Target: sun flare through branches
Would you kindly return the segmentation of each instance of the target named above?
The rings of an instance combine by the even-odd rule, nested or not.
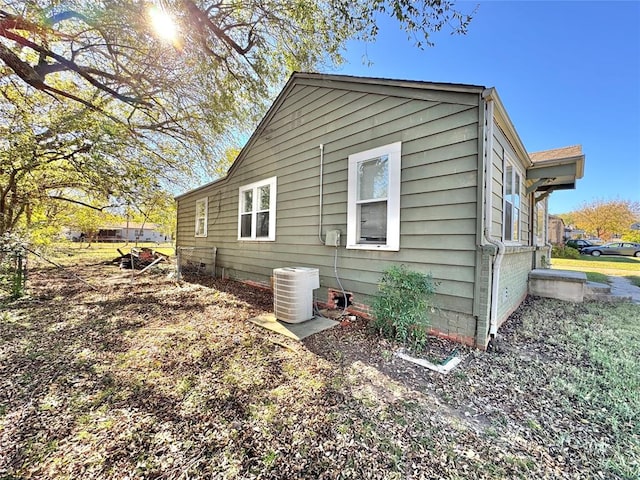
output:
[[[178,33],[178,28],[173,17],[164,10],[156,7],[151,7],[149,10],[149,16],[155,35],[162,40],[176,44]]]

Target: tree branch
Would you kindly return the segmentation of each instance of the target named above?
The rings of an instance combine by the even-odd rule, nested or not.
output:
[[[32,25],[28,22],[20,23],[17,19],[13,19],[10,23],[5,20],[0,21],[0,35],[19,44],[24,47],[27,47],[41,54],[40,65],[49,65],[43,61],[43,57],[49,57],[55,60],[60,64],[79,75],[92,85],[119,100],[125,103],[132,104],[138,104],[149,106],[151,105],[141,99],[123,95],[89,75],[84,69],[73,61],[69,60],[54,52],[10,31],[14,25]],[[44,77],[38,75],[37,70],[24,62],[14,53],[3,45],[2,48],[2,60],[29,84],[40,90],[46,90],[55,91],[55,89],[47,85],[44,81]],[[7,12],[0,11],[0,18],[10,16]],[[64,96],[78,101],[78,97],[72,98],[67,95]],[[33,31],[34,26],[28,30]]]
[[[85,23],[90,24],[89,19],[84,15],[76,11],[72,10],[68,10],[51,16],[47,20],[48,24],[54,25],[68,19],[75,18],[81,20]]]
[[[108,208],[118,207],[120,205],[108,205],[100,207],[97,207],[78,200],[72,199],[65,197],[57,195],[49,195],[48,198],[67,202],[79,205],[98,211],[102,211]]]
[[[219,27],[213,22],[211,20],[207,13],[203,12],[192,0],[183,0],[189,12],[197,21],[205,24],[214,35],[224,42],[241,56],[245,56],[254,46],[254,40],[250,34],[246,46],[242,47],[226,34],[224,30]]]

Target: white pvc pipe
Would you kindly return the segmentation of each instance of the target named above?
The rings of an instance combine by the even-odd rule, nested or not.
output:
[[[323,166],[324,148],[324,144],[319,144],[320,152],[320,163],[319,186],[319,214],[318,237],[320,241],[324,246],[325,242],[322,238],[322,222],[323,200]]]

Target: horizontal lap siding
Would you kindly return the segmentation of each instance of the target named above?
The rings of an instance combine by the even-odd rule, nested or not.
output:
[[[339,229],[345,245],[347,213],[347,159],[350,154],[402,140],[401,239],[400,252],[379,252],[338,249],[338,273],[345,289],[355,293],[357,303],[375,293],[382,271],[394,264],[404,264],[413,269],[432,274],[439,283],[438,304],[445,309],[470,315],[472,309],[475,272],[477,176],[478,95],[431,91],[421,100],[371,93],[370,87],[359,91],[325,88],[322,84],[296,85],[272,117],[262,128],[228,179],[179,199],[178,241],[180,245],[207,244],[218,247],[217,264],[225,269],[225,273],[239,278],[267,281],[273,268],[291,265],[301,265],[320,268],[322,287],[337,288],[333,270],[335,249],[321,245],[318,237],[320,144],[324,145],[322,236],[330,229]],[[239,186],[277,175],[276,242],[239,242],[237,236]],[[207,239],[193,239],[195,200],[209,195],[209,230]]]
[[[503,211],[503,196],[504,160],[505,150],[503,144],[506,140],[502,135],[499,126],[494,122],[493,154],[492,157],[493,161],[492,178],[492,217],[491,234],[493,238],[501,240],[503,236],[503,227],[502,223]]]
[[[178,245],[191,247],[196,246],[196,241],[202,240],[194,237],[195,227],[195,201],[197,197],[188,201],[178,202],[177,217],[177,235]]]

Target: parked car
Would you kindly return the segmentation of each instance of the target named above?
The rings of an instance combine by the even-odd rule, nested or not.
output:
[[[628,242],[610,242],[603,245],[592,246],[586,247],[581,250],[581,254],[588,254],[593,256],[608,255],[619,255],[640,257],[640,244]]]
[[[587,247],[592,246],[595,244],[587,240],[579,239],[571,239],[566,241],[565,246],[571,247],[576,249],[580,251],[584,248]]]

